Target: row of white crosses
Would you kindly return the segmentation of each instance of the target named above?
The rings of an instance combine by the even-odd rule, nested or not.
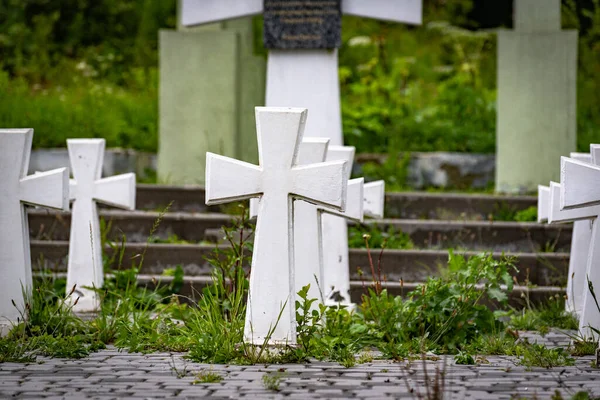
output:
[[[573,222],[573,229],[568,273],[566,310],[577,314],[579,318],[579,328],[582,334],[589,337],[597,336],[590,327],[600,329],[600,313],[588,285],[589,281],[594,287],[596,292],[600,292],[600,276],[599,272],[600,260],[600,237],[597,220],[600,215],[600,193],[595,188],[594,184],[600,177],[600,145],[590,145],[590,154],[582,153],[571,153],[569,158],[561,156],[561,183],[551,182],[549,186],[538,186],[538,222],[546,221],[550,223]]]
[[[340,257],[344,247],[347,256],[347,237],[332,237],[327,242],[327,226],[323,220],[330,216],[337,218],[346,226],[344,218],[362,221],[365,208],[378,215],[383,214],[383,183],[378,182],[369,186],[366,197],[362,178],[349,180],[354,148],[333,147],[328,149],[329,139],[309,138],[303,140],[307,109],[291,108],[256,107],[256,116],[259,159],[258,166],[207,152],[206,181],[206,201],[208,205],[255,198],[260,200],[251,204],[252,213],[257,215],[244,336],[246,343],[261,344],[267,340],[271,344],[292,344],[296,342],[295,300],[296,292],[307,283],[311,285],[309,297],[323,299],[322,290],[332,287],[342,295],[342,303],[349,304],[349,267],[340,268],[339,258],[331,265],[327,265],[329,246],[334,248],[335,257]],[[343,246],[335,247],[337,241],[346,242]]]
[[[69,139],[67,143],[74,179],[69,182],[69,168],[61,168],[47,172],[38,172],[33,175],[27,176],[33,135],[33,129],[2,129],[0,133],[0,277],[0,335],[4,334],[16,323],[25,311],[26,298],[30,296],[32,288],[32,274],[28,222],[25,204],[67,211],[69,210],[69,200],[73,201],[68,267],[67,290],[76,285],[77,290],[73,296],[74,310],[80,312],[95,311],[98,306],[98,299],[95,292],[85,287],[99,288],[103,285],[102,254],[99,224],[96,202],[132,209],[135,204],[135,174],[128,174],[100,180],[105,144],[104,139]]]

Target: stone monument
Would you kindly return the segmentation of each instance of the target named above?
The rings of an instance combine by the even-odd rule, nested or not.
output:
[[[201,2],[193,0],[182,0],[182,24],[187,27],[264,13],[264,44],[269,50],[267,67],[266,106],[305,107],[311,112],[306,128],[305,137],[329,137],[331,145],[343,145],[341,120],[337,49],[340,45],[341,14],[346,14],[414,24],[421,24],[422,5],[420,0],[326,0],[285,1],[275,0],[206,0]]]
[[[253,18],[242,18],[191,28],[185,27],[185,21],[190,18],[188,6],[179,2],[178,31],[164,30],[159,33],[160,51],[159,126],[158,177],[160,182],[172,184],[204,184],[205,153],[210,150],[249,162],[257,162],[257,146],[254,131],[254,106],[264,105],[265,71],[266,62],[262,56],[255,54],[253,43]],[[212,15],[210,1],[195,1],[194,11]],[[224,5],[228,0],[221,0]]]
[[[514,193],[535,191],[538,184],[559,179],[559,171],[556,160],[561,156],[566,156],[576,148],[576,90],[577,68],[577,30],[561,31],[561,0],[515,0],[514,31],[498,31],[498,64],[497,81],[498,85],[497,108],[497,148],[496,191]]]

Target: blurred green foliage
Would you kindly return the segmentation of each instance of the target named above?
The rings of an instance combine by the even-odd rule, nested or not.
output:
[[[65,137],[106,137],[108,145],[155,151],[157,146],[158,82],[158,29],[174,29],[176,22],[176,0],[3,0],[0,6],[0,127],[34,127],[34,147],[65,146]],[[380,152],[394,154],[401,152],[446,150],[490,153],[495,151],[496,39],[492,31],[472,30],[478,27],[472,16],[474,0],[423,0],[423,26],[419,27],[348,16],[343,17],[342,44],[339,53],[343,124],[346,141],[360,152]],[[600,15],[600,0],[563,0],[563,27],[580,29],[578,84],[578,148],[587,151],[588,143],[600,141]],[[256,19],[255,44],[261,43],[260,19]]]

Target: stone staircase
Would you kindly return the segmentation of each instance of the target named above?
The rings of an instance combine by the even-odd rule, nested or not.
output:
[[[382,269],[387,278],[387,287],[394,293],[406,292],[429,276],[441,274],[446,265],[449,247],[462,254],[473,255],[483,251],[492,252],[496,258],[503,254],[518,257],[519,283],[528,281],[536,287],[518,286],[512,296],[517,300],[525,291],[535,298],[563,292],[566,284],[572,226],[495,221],[497,215],[506,215],[536,205],[536,197],[433,193],[386,193],[386,219],[365,221],[364,230],[374,226],[382,230],[392,228],[409,236],[416,248],[408,250],[385,250],[381,256]],[[226,248],[226,244],[220,243],[222,226],[231,226],[235,218],[223,213],[221,208],[204,206],[204,190],[200,187],[176,187],[156,185],[137,185],[137,211],[132,212],[101,209],[100,215],[106,223],[108,240],[119,242],[125,237],[122,267],[127,268],[144,254],[144,261],[140,273],[140,280],[149,282],[167,268],[182,266],[186,277],[184,293],[191,294],[210,281],[211,266],[206,260],[216,246]],[[66,274],[70,218],[70,214],[36,209],[30,209],[29,214],[32,266],[38,271],[46,270],[58,274]],[[366,249],[350,249],[351,283],[353,297],[356,301],[364,290],[364,284],[357,270],[369,271],[369,255]],[[105,252],[109,257],[119,250],[107,245]],[[371,253],[375,264],[379,258],[379,249],[373,249]],[[152,242],[147,238],[159,218],[161,223],[155,228]],[[162,212],[168,204],[172,204],[166,213]]]

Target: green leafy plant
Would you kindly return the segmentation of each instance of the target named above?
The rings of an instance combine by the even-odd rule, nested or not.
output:
[[[283,375],[279,373],[267,373],[262,376],[262,378],[263,386],[268,390],[277,391],[281,390],[280,389],[280,385],[283,379]]]
[[[203,370],[196,374],[193,384],[198,384],[217,383],[221,382],[224,378],[219,374],[211,370]]]
[[[404,250],[412,249],[415,247],[409,235],[401,231],[396,231],[395,226],[390,226],[384,231],[374,224],[364,224],[362,225],[351,225],[348,230],[348,244],[350,248],[366,248],[365,237],[368,237],[368,245],[372,248],[382,248]]]
[[[532,222],[537,221],[537,208],[536,206],[532,206],[523,210],[517,211],[514,217],[515,221],[520,222]]]

